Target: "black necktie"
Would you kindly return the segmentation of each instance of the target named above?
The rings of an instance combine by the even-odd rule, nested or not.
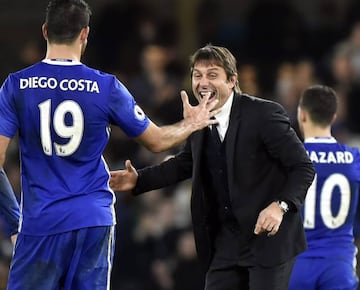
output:
[[[213,141],[214,139],[215,144],[219,145],[221,144],[221,140],[219,135],[218,130],[217,128],[218,124],[213,124],[210,129],[210,131]],[[214,117],[210,118],[213,119],[217,119]]]

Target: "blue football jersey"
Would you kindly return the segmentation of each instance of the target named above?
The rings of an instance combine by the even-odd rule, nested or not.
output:
[[[329,138],[312,138],[305,140],[304,145],[315,167],[316,175],[312,184],[308,191],[302,211],[304,224],[309,249],[300,256],[307,257],[342,257],[352,259],[355,257],[355,251],[353,231],[353,225],[356,213],[358,201],[360,180],[360,154],[358,148],[351,148],[345,145],[339,143],[333,137]]]
[[[122,83],[113,76],[88,67],[79,62],[59,60],[44,60],[25,69],[8,76],[0,90],[0,134],[11,138],[18,132],[19,136],[21,163],[21,180],[22,184],[20,232],[30,235],[45,235],[59,233],[86,227],[115,225],[114,203],[116,198],[109,186],[109,171],[102,154],[109,137],[109,124],[116,124],[130,137],[139,136],[149,126],[149,120]]]

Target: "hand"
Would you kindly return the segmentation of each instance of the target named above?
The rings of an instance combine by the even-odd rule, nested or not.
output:
[[[126,168],[124,170],[112,171],[110,173],[110,179],[109,184],[112,189],[112,190],[117,191],[123,191],[123,192],[132,190],[135,186],[137,181],[138,175],[137,171],[136,170],[132,165],[130,160],[126,160],[125,165]]]
[[[272,202],[268,207],[261,211],[258,217],[254,232],[254,233],[258,235],[264,232],[268,232],[268,236],[272,236],[276,234],[278,231],[282,221],[284,213],[283,212],[279,207],[277,203],[276,202]]]
[[[181,95],[183,106],[183,117],[186,122],[190,124],[194,127],[194,131],[199,130],[210,125],[216,124],[219,122],[216,120],[210,120],[210,118],[216,115],[221,109],[214,109],[218,102],[217,98],[211,101],[208,101],[210,96],[203,97],[198,105],[194,106],[190,105],[187,93],[183,90],[181,91]]]
[[[18,234],[15,234],[11,235],[11,241],[13,246],[15,246]]]

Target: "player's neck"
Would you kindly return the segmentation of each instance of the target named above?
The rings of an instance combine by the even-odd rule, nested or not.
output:
[[[59,44],[50,44],[52,45],[48,45],[46,56],[47,59],[62,59],[67,60],[80,61],[81,55],[81,50],[76,47],[67,45]]]
[[[331,128],[329,127],[321,128],[323,127],[311,127],[313,128],[308,128],[304,130],[304,137],[305,139],[319,137],[331,137]]]

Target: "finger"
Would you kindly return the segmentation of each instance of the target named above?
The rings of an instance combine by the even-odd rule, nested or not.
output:
[[[262,225],[262,227],[266,230],[270,230],[268,231],[272,230],[273,226],[271,223],[272,222],[268,220],[270,219],[265,219]]]
[[[209,124],[214,125],[215,123],[215,125],[219,123],[217,119],[215,118],[211,118],[214,117],[220,112],[221,112],[221,108],[219,108],[214,110],[213,110],[210,112],[209,113],[210,118],[209,123]]]
[[[210,99],[210,95],[205,95],[207,96],[202,97],[199,103],[199,105],[207,108],[209,97]],[[210,104],[212,103],[211,101]],[[217,99],[216,101],[218,101]]]
[[[220,111],[221,113],[221,108],[217,108],[219,109],[211,110],[210,115],[212,117],[213,117],[219,113]]]
[[[278,232],[279,228],[280,227],[274,226],[272,230],[270,232],[269,230],[268,236],[273,236]]]
[[[254,232],[255,234],[259,234],[263,232],[264,230],[263,225],[262,227],[262,222],[259,221],[261,220],[258,220],[255,226]]]
[[[257,235],[262,234],[260,233],[264,232],[264,230],[261,226],[257,225],[256,226],[254,230],[254,233]]]
[[[119,171],[110,171],[110,177],[116,177],[118,175]]]
[[[274,227],[273,225],[270,225],[265,228],[267,232],[269,232],[273,231]]]
[[[129,170],[129,172],[133,171],[133,167],[130,160],[126,160],[125,162],[125,166],[128,172]]]
[[[181,90],[180,94],[181,96],[182,102],[184,107],[189,107],[190,105],[188,96],[185,90]]]
[[[210,101],[205,103],[206,104],[206,108],[211,111],[217,104],[219,101],[218,99],[214,99]],[[206,97],[209,98],[209,97],[210,96]]]

